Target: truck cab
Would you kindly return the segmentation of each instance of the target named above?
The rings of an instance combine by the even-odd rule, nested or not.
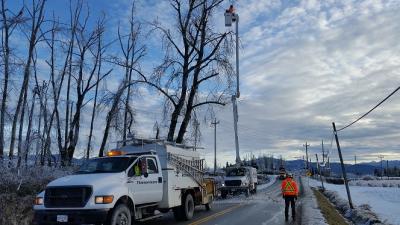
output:
[[[226,175],[224,178],[224,182],[221,188],[220,187],[221,193],[221,197],[225,199],[228,194],[245,193],[247,197],[252,194],[257,192],[257,186],[258,182],[257,177],[257,172],[256,168],[245,166],[239,167],[232,167],[227,169]]]
[[[280,166],[279,169],[279,178],[280,180],[284,180],[286,177],[286,171],[284,167],[282,166]]]
[[[116,150],[108,151],[106,156],[87,160],[75,174],[57,179],[49,183],[43,192],[38,194],[35,200],[34,211],[34,224],[53,224],[57,223],[70,224],[131,224],[135,220],[146,220],[158,217],[172,209],[177,220],[188,220],[192,218],[195,205],[205,205],[208,210],[214,194],[212,181],[204,179],[199,171],[196,177],[190,176],[175,165],[175,160],[185,160],[167,151],[173,151],[164,143],[156,143],[158,150],[153,143],[148,148],[131,146],[126,146]],[[186,159],[185,163],[192,165],[196,162],[200,164],[201,159]],[[175,151],[188,151],[179,148]],[[191,151],[186,155],[194,155]]]

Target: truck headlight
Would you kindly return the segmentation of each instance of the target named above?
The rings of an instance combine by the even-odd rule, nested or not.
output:
[[[224,187],[225,185],[225,183],[222,183],[221,186]]]
[[[34,205],[43,205],[44,202],[43,197],[36,197],[34,201]]]
[[[98,204],[108,204],[113,202],[113,196],[111,195],[107,195],[109,196],[96,196],[95,199],[95,203]]]

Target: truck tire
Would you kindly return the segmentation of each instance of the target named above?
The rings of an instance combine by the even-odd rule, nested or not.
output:
[[[212,209],[213,199],[214,198],[210,198],[208,203],[204,205],[206,206],[205,207],[206,211],[210,211]]]
[[[224,199],[226,199],[228,192],[226,191],[221,191],[221,197]]]
[[[248,197],[250,196],[250,187],[248,187],[245,191],[245,196]]]
[[[174,216],[177,221],[187,221],[191,219],[193,217],[195,205],[194,206],[194,201],[192,195],[189,193],[185,195],[183,200],[182,201],[182,205],[178,207],[173,208],[173,210]]]
[[[206,204],[205,203],[205,207],[206,211],[210,211],[212,208],[212,203],[211,202]]]
[[[118,204],[113,210],[110,219],[110,225],[131,225],[132,223],[132,218],[130,209],[124,204]]]
[[[256,194],[257,192],[257,184],[255,184],[253,193]]]

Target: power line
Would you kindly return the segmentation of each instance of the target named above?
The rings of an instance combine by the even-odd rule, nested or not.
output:
[[[336,131],[341,131],[349,127],[357,122],[368,115],[370,113],[378,107],[393,95],[400,89],[400,86],[398,87],[391,93],[385,98],[381,101],[375,106],[367,112],[357,119],[351,123],[342,128],[341,128]]]

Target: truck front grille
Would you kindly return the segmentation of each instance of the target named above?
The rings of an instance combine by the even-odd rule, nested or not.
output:
[[[92,192],[92,188],[88,186],[70,186],[68,187],[50,187],[46,188],[45,192],[44,203],[45,207],[50,208],[67,208],[84,207],[91,196]]]
[[[227,180],[229,181],[225,181],[225,185],[228,186],[241,186],[241,180]]]

